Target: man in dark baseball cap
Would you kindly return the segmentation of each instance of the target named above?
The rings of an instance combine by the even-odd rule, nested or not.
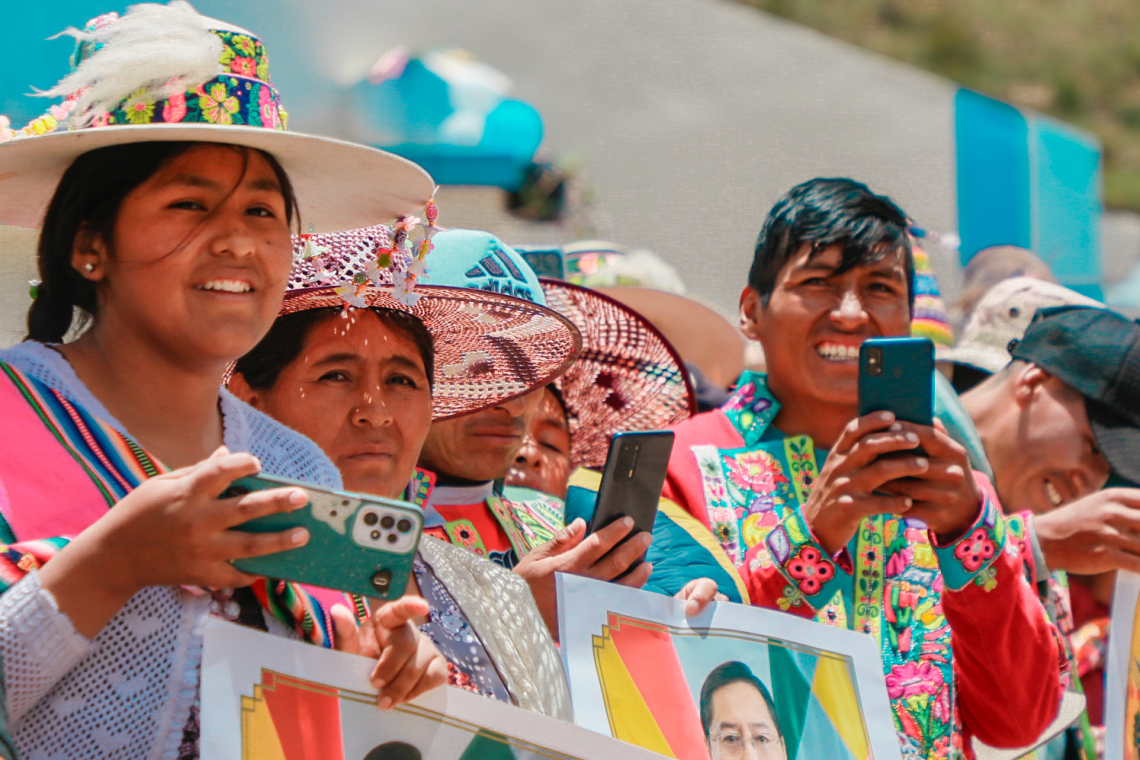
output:
[[[1131,483],[1140,483],[1140,325],[1111,310],[1076,306],[1062,306],[1039,310],[1021,340],[1010,346],[1012,359],[1034,363],[1084,397],[1089,424],[1100,452],[1117,476]]]

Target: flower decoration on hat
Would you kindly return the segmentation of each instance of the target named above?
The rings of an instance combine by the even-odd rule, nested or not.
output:
[[[433,248],[431,238],[443,229],[437,226],[438,212],[433,193],[423,212],[423,217],[403,216],[391,228],[381,225],[376,227],[347,265],[343,258],[316,242],[316,236],[311,232],[299,236],[302,242],[295,257],[311,271],[305,282],[306,286],[332,287],[343,302],[342,316],[347,317],[350,310],[368,306],[365,294],[369,286],[391,286],[393,298],[407,309],[414,308],[422,296],[415,289],[421,279],[427,279],[428,269],[426,260]]]
[[[211,20],[198,14],[186,0],[174,0],[167,5],[148,3],[134,6],[122,17],[113,12],[90,20],[82,31],[72,28],[62,32],[78,41],[71,61],[73,70],[53,87],[36,95],[63,99],[21,129],[0,125],[0,142],[43,135],[62,130],[112,126],[187,123],[254,126],[283,131],[287,118],[278,93],[268,78],[268,59],[261,41],[242,30],[208,28]]]

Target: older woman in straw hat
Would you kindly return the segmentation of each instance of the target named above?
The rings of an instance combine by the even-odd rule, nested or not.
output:
[[[431,178],[413,164],[373,149],[284,131],[285,113],[269,80],[264,47],[252,34],[200,16],[186,3],[135,6],[125,17],[103,16],[77,32],[76,69],[51,92],[65,99],[0,145],[0,223],[42,228],[38,251],[40,279],[28,317],[28,341],[0,353],[0,417],[6,421],[0,448],[0,533],[7,545],[0,576],[0,647],[6,686],[1,705],[16,751],[25,756],[107,757],[197,757],[200,623],[209,614],[332,646],[331,620],[301,587],[242,575],[228,560],[286,550],[308,540],[304,530],[252,536],[229,530],[254,516],[295,509],[306,501],[298,489],[280,489],[229,499],[216,498],[233,479],[261,471],[333,487],[342,483],[335,467],[313,443],[218,389],[227,366],[259,342],[280,309],[291,260],[290,230],[300,211],[317,230],[364,226],[413,212],[431,198]],[[445,680],[445,662],[409,620],[427,609],[423,600],[406,599],[386,606],[365,631],[336,642],[342,648],[382,658],[374,675],[382,706],[390,706]]]
[[[432,475],[415,467],[432,421],[469,414],[540,387],[577,355],[578,335],[568,321],[540,305],[508,295],[476,289],[415,282],[433,264],[429,237],[413,248],[402,225],[393,230],[380,226],[350,232],[297,238],[294,269],[280,317],[260,344],[238,361],[229,386],[239,397],[317,442],[340,469],[347,489],[428,504],[435,483]],[[432,608],[420,625],[447,656],[452,684],[563,719],[571,719],[569,695],[555,648],[523,579],[444,541],[426,535],[421,542],[409,591],[423,594]],[[333,613],[341,619],[350,609],[363,610],[364,600],[352,599]],[[520,356],[531,362],[529,374],[519,371]],[[427,233],[434,233],[433,213],[429,207]],[[334,602],[342,595],[317,591]]]

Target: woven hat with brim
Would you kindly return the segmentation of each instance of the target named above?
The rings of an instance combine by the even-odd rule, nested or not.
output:
[[[977,303],[955,347],[938,351],[937,360],[967,365],[991,374],[1001,371],[1011,360],[1009,344],[1023,336],[1038,309],[1069,305],[1105,308],[1103,304],[1056,284],[1030,277],[1018,277],[1001,281],[992,287]]]
[[[713,309],[689,298],[673,293],[643,287],[604,287],[597,290],[619,301],[637,312],[664,335],[686,363],[696,366],[711,383],[718,387],[726,388],[734,384],[744,369],[745,341],[739,330]]]
[[[642,316],[619,301],[589,289],[557,280],[541,279],[548,306],[570,319],[582,334],[582,352],[578,359],[557,382],[569,416],[571,436],[571,466],[598,468],[604,466],[611,438],[616,432],[659,430],[687,419],[696,411],[695,397],[682,359],[665,337]]]
[[[432,196],[433,184],[429,175],[412,162],[379,150],[333,139],[284,131],[287,119],[279,94],[270,82],[265,47],[251,32],[199,15],[188,3],[176,0],[168,5],[146,4],[133,6],[123,18],[111,13],[91,21],[83,31],[68,30],[79,41],[72,73],[46,93],[63,99],[24,128],[0,130],[0,224],[38,229],[63,173],[82,154],[103,147],[149,141],[187,141],[230,144],[263,150],[276,158],[292,180],[303,222],[316,232],[358,228],[417,212]]]
[[[374,307],[403,310],[419,318],[433,336],[435,359],[433,420],[443,419],[475,412],[543,387],[565,371],[578,355],[582,339],[571,321],[533,299],[514,297],[528,283],[542,298],[537,279],[519,255],[487,233],[467,230],[442,231],[411,244],[403,221],[393,229],[382,225],[345,232],[296,237],[294,263],[281,315],[317,308],[340,307],[349,318],[355,308]],[[505,277],[485,274],[471,278],[467,272],[486,268]],[[497,285],[500,278],[510,280],[518,286]],[[491,261],[484,260],[490,249]]]
[[[1098,446],[1116,475],[1134,484],[1140,484],[1140,325],[1109,309],[1078,306],[1062,306],[1038,310],[1022,339],[1010,347],[1013,359],[1032,362],[1074,389],[1084,397],[1089,422]]]

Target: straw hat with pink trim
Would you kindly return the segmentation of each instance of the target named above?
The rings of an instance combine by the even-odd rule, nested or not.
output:
[[[628,306],[595,290],[562,281],[543,278],[541,282],[549,306],[568,318],[582,334],[582,352],[578,359],[556,383],[560,390],[569,419],[571,435],[570,466],[600,469],[604,465],[612,436],[617,432],[659,430],[681,422],[696,412],[696,399],[683,360],[669,341],[645,318]]]

